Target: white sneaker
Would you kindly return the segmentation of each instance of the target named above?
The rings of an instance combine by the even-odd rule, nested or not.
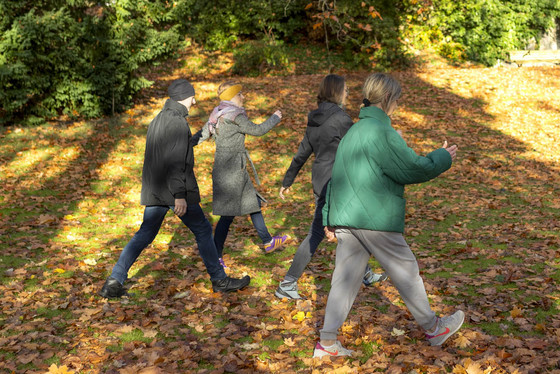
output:
[[[298,288],[297,281],[293,282],[290,282],[282,281],[279,285],[275,293],[275,296],[279,298],[300,299],[301,299],[301,297],[298,293]]]
[[[317,341],[314,351],[313,358],[320,358],[326,356],[331,356],[335,357],[340,356],[351,356],[355,351],[344,348],[338,340],[332,345],[324,347]]]
[[[441,345],[453,334],[459,330],[462,325],[464,321],[465,316],[463,311],[459,310],[451,315],[446,317],[442,317],[437,319],[437,327],[435,331],[431,334],[426,334],[426,338],[432,346],[437,346]]]

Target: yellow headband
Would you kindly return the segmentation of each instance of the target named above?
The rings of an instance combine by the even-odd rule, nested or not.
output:
[[[228,88],[219,95],[219,99],[228,101],[232,99],[234,97],[241,91],[242,87],[242,86],[238,84],[232,86]]]

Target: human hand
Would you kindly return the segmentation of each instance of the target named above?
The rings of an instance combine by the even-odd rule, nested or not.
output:
[[[335,230],[333,227],[325,226],[324,229],[325,234],[328,242],[332,242],[336,241]]]
[[[185,199],[183,198],[179,199],[175,199],[175,203],[174,210],[175,214],[179,217],[182,217],[187,211],[187,204]]]
[[[446,149],[450,154],[453,162],[455,160],[458,147],[457,145],[453,145],[448,147],[448,144],[445,140],[442,148]]]
[[[280,198],[283,200],[285,199],[284,193],[288,194],[289,192],[289,187],[285,188],[286,187],[281,187],[279,193]]]
[[[273,114],[277,116],[281,119],[282,117],[282,112],[280,110],[276,110]]]

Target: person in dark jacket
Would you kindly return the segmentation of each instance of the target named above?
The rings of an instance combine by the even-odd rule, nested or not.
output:
[[[335,265],[320,338],[314,349],[314,357],[350,355],[354,352],[343,347],[337,339],[338,331],[346,319],[355,299],[360,286],[362,274],[355,270],[362,268],[371,255],[375,256],[390,278],[413,317],[425,331],[427,341],[432,345],[441,345],[460,328],[464,320],[464,314],[460,309],[451,315],[439,318],[431,308],[415,256],[403,237],[405,218],[405,204],[404,193],[405,185],[425,182],[435,178],[450,168],[456,156],[457,145],[448,146],[446,141],[442,147],[424,156],[417,155],[391,125],[390,115],[395,111],[401,92],[400,83],[388,74],[374,73],[367,78],[363,86],[364,105],[359,114],[360,119],[348,132],[339,145],[326,195],[323,211],[323,221],[331,237],[333,228],[338,241]]]
[[[271,236],[265,223],[261,210],[261,202],[266,200],[256,191],[246,166],[250,165],[254,174],[256,183],[260,184],[255,168],[245,147],[245,135],[262,136],[268,132],[279,123],[282,117],[281,111],[277,110],[264,122],[259,125],[250,121],[243,107],[244,99],[241,85],[233,81],[221,83],[217,93],[222,102],[213,110],[208,121],[198,133],[194,135],[193,143],[198,144],[211,138],[215,140],[216,146],[212,175],[213,185],[213,214],[221,216],[215,228],[214,239],[220,259],[223,265],[222,253],[225,241],[229,232],[229,228],[235,217],[249,214],[256,230],[263,244],[264,253],[270,253],[279,248],[286,242],[288,236],[284,235]]]
[[[325,188],[331,176],[331,172],[339,142],[353,124],[352,120],[343,108],[347,98],[348,90],[343,76],[332,74],[326,76],[321,82],[317,98],[318,108],[309,113],[306,131],[297,151],[285,175],[280,189],[279,196],[284,199],[300,170],[311,155],[316,155],[312,167],[312,183],[316,209],[309,233],[298,248],[291,265],[284,279],[276,290],[275,295],[280,298],[300,299],[297,282],[314,254],[318,246],[325,236],[322,220],[322,209],[325,203],[324,196]],[[372,277],[376,281],[386,279],[384,275],[375,274],[369,271],[368,281]]]
[[[200,198],[198,185],[193,171],[194,163],[193,149],[190,143],[191,133],[186,117],[190,108],[196,101],[194,87],[185,79],[179,79],[172,82],[168,89],[169,97],[162,110],[150,123],[147,134],[142,177],[141,204],[145,206],[142,226],[125,247],[111,273],[100,291],[101,296],[107,298],[116,298],[126,295],[125,282],[130,268],[144,249],[154,240],[169,209],[173,210],[182,221],[195,235],[200,255],[210,276],[214,291],[227,292],[237,290],[247,286],[251,282],[248,276],[238,279],[227,276],[218,259],[217,251],[212,238],[212,227],[200,207]]]

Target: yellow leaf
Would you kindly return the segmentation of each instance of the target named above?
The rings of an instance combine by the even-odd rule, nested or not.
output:
[[[513,307],[515,308],[510,311],[511,317],[515,318],[522,317],[523,313],[524,312],[520,309],[516,307]]]
[[[400,330],[394,327],[391,333],[392,336],[401,336],[405,334],[405,331],[404,330]]]
[[[284,340],[284,344],[289,347],[293,347],[295,344],[295,343],[292,338],[285,338]]]
[[[455,344],[460,348],[465,348],[471,345],[471,342],[465,337],[461,335],[456,338],[455,340]]]
[[[65,365],[59,367],[55,364],[53,364],[49,367],[49,372],[48,370],[47,374],[74,374],[74,372],[67,369],[69,368]]]
[[[301,311],[297,313],[291,318],[296,319],[301,322],[302,321],[305,319],[305,313],[302,311]]]
[[[65,271],[66,270],[59,268],[57,268],[53,270],[53,272],[58,273],[64,273]]]
[[[309,4],[308,3],[304,9],[307,10],[312,7],[312,5],[314,4],[310,3]]]

